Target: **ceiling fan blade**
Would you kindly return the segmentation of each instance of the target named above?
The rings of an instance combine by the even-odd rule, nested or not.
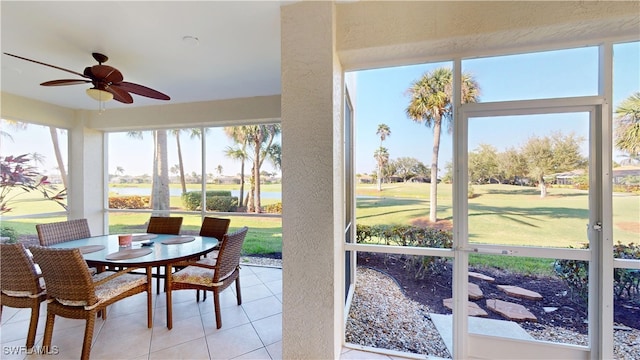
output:
[[[92,81],[90,80],[86,80],[66,79],[62,79],[60,80],[54,80],[41,83],[40,85],[45,86],[60,86],[69,85],[82,84],[89,83]]]
[[[95,65],[90,68],[90,72],[93,76],[93,80],[102,80],[107,83],[118,83],[123,81],[123,77],[122,73],[118,70],[110,66],[106,65]]]
[[[113,87],[118,87],[123,90],[139,95],[151,98],[162,100],[170,100],[169,96],[160,92],[144,86],[138,84],[122,81],[124,82],[117,83],[110,85]]]
[[[123,103],[129,104],[133,103],[133,99],[131,95],[127,92],[121,89],[114,86],[107,86],[103,89],[113,94],[114,96],[114,100],[116,100]]]
[[[85,78],[89,78],[89,77],[81,73],[80,73],[60,67],[48,64],[34,60],[15,55],[8,53],[5,52],[4,54],[10,56],[23,60],[27,61],[46,66],[60,70],[74,74]]]

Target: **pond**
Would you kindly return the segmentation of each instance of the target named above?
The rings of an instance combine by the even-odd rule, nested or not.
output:
[[[131,195],[147,196],[151,195],[151,188],[133,187],[118,187],[112,188],[110,187],[108,192],[122,196],[133,196]],[[282,197],[281,192],[267,192],[261,191],[261,199],[281,199]],[[181,196],[182,192],[180,188],[170,188],[170,196]],[[239,197],[239,190],[231,190],[232,197],[233,196]],[[247,193],[245,189],[245,197]]]

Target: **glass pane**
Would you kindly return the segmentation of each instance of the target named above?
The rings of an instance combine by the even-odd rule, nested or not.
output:
[[[22,122],[10,121],[2,119],[0,123],[0,160],[2,160],[2,190],[0,194],[0,204],[2,208],[3,215],[10,216],[30,215],[65,211],[67,202],[66,196],[68,160],[68,135],[66,130],[53,127],[44,126]]]
[[[480,102],[487,102],[534,99],[598,95],[598,47],[586,47],[581,48],[503,56],[471,59],[462,61],[462,67],[463,73],[473,74],[480,87]]]
[[[560,114],[474,118],[469,119],[469,192],[469,239],[471,243],[496,244],[547,247],[580,248],[587,242],[585,225],[588,221],[588,140],[589,118],[588,113],[564,113]]]
[[[613,211],[613,228],[614,258],[631,259],[640,262],[640,185],[640,138],[627,135],[633,133],[633,127],[640,126],[640,115],[632,110],[640,108],[640,41],[614,45],[613,118],[614,132],[613,147],[613,195],[612,199]],[[614,293],[614,356],[619,359],[640,358],[640,347],[631,340],[640,338],[640,270],[627,268],[615,268],[613,281]]]
[[[449,259],[392,254],[359,252],[357,256],[356,286],[346,326],[345,337],[346,342],[365,346],[444,358],[451,358],[451,310],[445,305],[452,296],[452,270],[453,260]]]
[[[588,346],[588,264],[582,261],[564,260],[524,257],[513,257],[498,255],[471,254],[469,261],[469,332],[515,339],[545,341]]]

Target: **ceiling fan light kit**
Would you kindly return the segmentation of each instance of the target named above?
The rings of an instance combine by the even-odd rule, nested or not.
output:
[[[47,81],[39,84],[43,86],[59,86],[90,83],[94,86],[86,91],[87,95],[93,99],[102,103],[107,101],[114,100],[127,104],[133,103],[133,99],[130,93],[155,99],[162,100],[170,100],[169,96],[160,92],[142,85],[137,84],[124,81],[122,73],[117,69],[107,65],[102,64],[108,60],[108,57],[99,53],[92,53],[93,58],[99,63],[96,65],[86,67],[82,73],[30,59],[7,53],[3,54],[27,61],[50,67],[80,76],[85,79],[66,79]]]
[[[114,97],[114,95],[108,91],[102,90],[95,88],[90,88],[86,90],[87,95],[93,99],[97,101],[104,102],[112,100]]]

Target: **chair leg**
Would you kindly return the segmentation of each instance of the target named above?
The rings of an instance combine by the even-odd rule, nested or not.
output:
[[[92,311],[87,316],[84,337],[82,351],[81,360],[88,360],[90,357],[93,334],[95,323],[96,313]]]
[[[51,311],[47,310],[46,322],[43,343],[43,348],[48,350],[51,346],[52,336],[54,324],[55,316]]]
[[[200,291],[198,290],[196,290],[196,302],[199,302],[200,300]],[[206,295],[206,292],[205,293]]]
[[[33,299],[35,303],[31,310],[31,316],[26,345],[27,349],[31,349],[35,344],[35,340],[37,325],[39,317],[40,304],[37,299]]]
[[[219,294],[218,292],[214,290],[213,292],[214,298],[214,308],[216,319],[216,323],[217,329],[220,329],[222,325],[221,316]]]
[[[240,283],[240,277],[238,276],[235,281],[236,285],[237,300],[237,304],[240,305],[242,304],[241,292]]]
[[[151,267],[147,267],[146,271],[147,273],[147,306],[148,328],[152,328],[153,326],[152,304],[152,271]]]
[[[157,276],[156,281],[156,286],[157,294],[160,294],[160,287],[161,267],[159,266],[157,267],[156,268],[156,272]]]

